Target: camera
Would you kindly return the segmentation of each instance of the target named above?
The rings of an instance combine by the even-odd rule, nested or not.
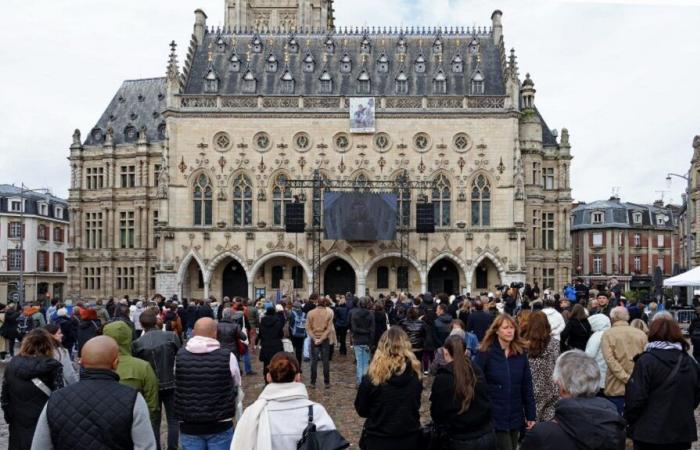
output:
[[[524,287],[524,283],[520,282],[512,282],[510,286],[511,288],[520,289]]]

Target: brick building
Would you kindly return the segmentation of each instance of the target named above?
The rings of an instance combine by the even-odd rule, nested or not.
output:
[[[648,205],[621,202],[619,198],[613,197],[609,200],[578,204],[572,211],[572,222],[571,226],[573,265],[576,276],[580,276],[591,286],[605,285],[613,276],[625,286],[625,290],[636,289],[650,289],[653,285],[653,276],[657,266],[665,278],[671,276],[675,267],[681,264],[681,254],[676,224],[678,220],[678,208],[658,202]]]

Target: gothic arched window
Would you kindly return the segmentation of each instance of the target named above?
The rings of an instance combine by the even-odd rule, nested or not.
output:
[[[449,181],[444,174],[440,174],[435,181],[436,183],[432,195],[432,200],[434,207],[435,222],[437,226],[449,226],[451,222],[451,186]]]
[[[200,174],[195,183],[193,192],[194,210],[194,226],[207,226],[212,225],[212,188],[209,178],[204,174]]]
[[[253,193],[252,184],[247,176],[240,174],[235,180],[233,184],[233,224],[236,226],[250,226],[253,222],[252,212],[253,206]]]
[[[484,175],[480,175],[472,182],[471,207],[471,226],[490,226],[491,187],[488,181]]]
[[[273,225],[278,226],[283,226],[285,222],[284,216],[285,210],[285,205],[292,202],[292,194],[291,190],[287,184],[287,178],[284,174],[280,174],[276,178],[273,185]]]

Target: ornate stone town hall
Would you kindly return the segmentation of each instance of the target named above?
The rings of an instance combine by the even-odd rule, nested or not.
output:
[[[292,189],[288,180],[310,179],[317,169],[325,180],[355,181],[359,184],[394,180],[403,175],[413,182],[432,182],[432,188],[397,191],[398,225],[411,227],[405,251],[407,267],[402,264],[399,237],[394,241],[321,241],[320,289],[327,293],[346,291],[379,293],[393,291],[408,271],[408,291],[475,292],[513,281],[538,280],[541,286],[559,288],[570,276],[569,218],[571,157],[568,132],[551,130],[536,107],[534,81],[527,75],[521,79],[514,51],[505,51],[501,11],[494,11],[489,27],[389,27],[347,28],[334,26],[333,0],[226,0],[226,27],[209,28],[206,13],[197,9],[191,43],[180,68],[173,43],[165,78],[125,80],[93,129],[83,139],[77,130],[70,151],[72,186],[70,194],[72,250],[68,256],[69,294],[91,299],[112,296],[149,297],[156,293],[192,298],[298,292],[307,295],[313,284],[312,233],[285,234],[285,203],[304,199],[307,230],[312,226],[311,189]],[[428,201],[434,204],[436,234],[416,233],[416,204]],[[359,99],[375,107],[360,133],[351,123],[351,104]]]

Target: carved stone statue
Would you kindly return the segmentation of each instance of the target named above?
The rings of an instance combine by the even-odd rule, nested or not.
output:
[[[693,143],[693,148],[697,149],[700,148],[700,135],[696,135],[694,138]]]
[[[164,155],[161,161],[161,165],[160,170],[158,174],[158,182],[157,197],[160,199],[166,199],[168,194],[169,184],[169,178],[167,161]]]
[[[79,129],[75,129],[75,130],[72,137],[74,146],[80,146],[81,144],[81,133]]]

